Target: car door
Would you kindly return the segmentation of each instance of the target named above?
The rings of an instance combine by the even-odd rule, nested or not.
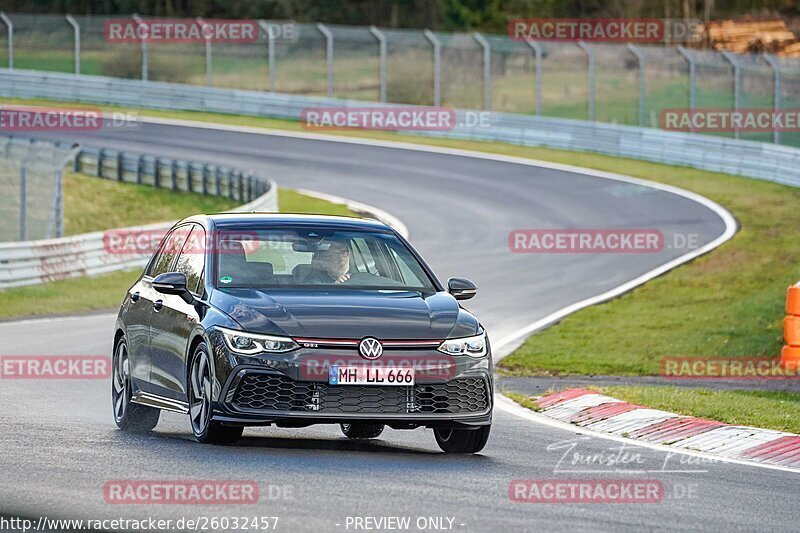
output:
[[[153,386],[153,392],[170,399],[186,401],[186,356],[190,334],[199,320],[199,316],[194,304],[187,304],[180,296],[159,294],[153,309],[150,332],[150,351],[151,363],[150,380]],[[205,230],[195,223],[179,228],[183,236],[183,243],[170,271],[185,273],[187,280],[187,288],[197,297],[202,296],[202,277],[205,261]]]
[[[137,388],[147,392],[151,392],[150,379],[151,362],[150,357],[150,325],[154,302],[158,297],[152,287],[152,280],[154,276],[168,268],[163,262],[173,260],[164,256],[165,245],[172,237],[172,231],[165,236],[156,252],[148,263],[140,280],[128,291],[126,308],[124,318],[126,338],[128,344],[129,358],[131,366],[131,374]]]

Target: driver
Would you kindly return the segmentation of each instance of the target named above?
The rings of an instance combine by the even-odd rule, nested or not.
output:
[[[324,250],[320,250],[315,253],[312,260],[312,270],[304,280],[305,284],[320,284],[343,283],[349,279],[350,258],[349,249],[345,243],[338,241],[329,241],[329,247]]]

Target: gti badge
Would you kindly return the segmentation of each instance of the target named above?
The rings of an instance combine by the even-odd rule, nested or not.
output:
[[[359,353],[365,358],[369,360],[379,359],[383,352],[383,348],[380,342],[376,338],[368,337],[362,340],[359,344]]]

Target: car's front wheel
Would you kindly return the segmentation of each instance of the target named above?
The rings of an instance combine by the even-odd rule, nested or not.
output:
[[[487,425],[474,429],[465,429],[435,428],[434,433],[437,443],[442,450],[447,453],[476,453],[482,450],[487,442],[490,433],[491,425]]]
[[[381,435],[384,429],[384,424],[368,424],[362,423],[348,424],[340,424],[343,434],[350,439],[374,439]]]
[[[150,431],[157,425],[160,415],[160,410],[131,402],[133,390],[131,371],[131,366],[126,339],[122,336],[118,341],[114,352],[112,364],[112,406],[115,424],[122,430],[141,431]]]
[[[214,444],[233,444],[241,438],[244,428],[240,426],[226,426],[212,420],[212,368],[209,353],[205,343],[200,343],[193,354],[189,378],[189,414],[193,433],[198,442]]]

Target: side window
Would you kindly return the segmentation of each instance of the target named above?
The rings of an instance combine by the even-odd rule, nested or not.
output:
[[[181,226],[169,234],[166,238],[159,253],[158,257],[151,265],[147,275],[155,277],[163,273],[170,271],[176,256],[182,248],[185,241],[191,228],[188,226]]]
[[[199,294],[200,281],[203,273],[205,262],[205,243],[206,235],[204,229],[198,225],[193,225],[174,267],[174,271],[184,273],[187,279],[187,287],[193,294]]]
[[[363,238],[355,238],[351,241],[356,270],[362,272],[366,272],[374,274],[378,274],[375,258],[373,257],[372,252],[366,242]]]

